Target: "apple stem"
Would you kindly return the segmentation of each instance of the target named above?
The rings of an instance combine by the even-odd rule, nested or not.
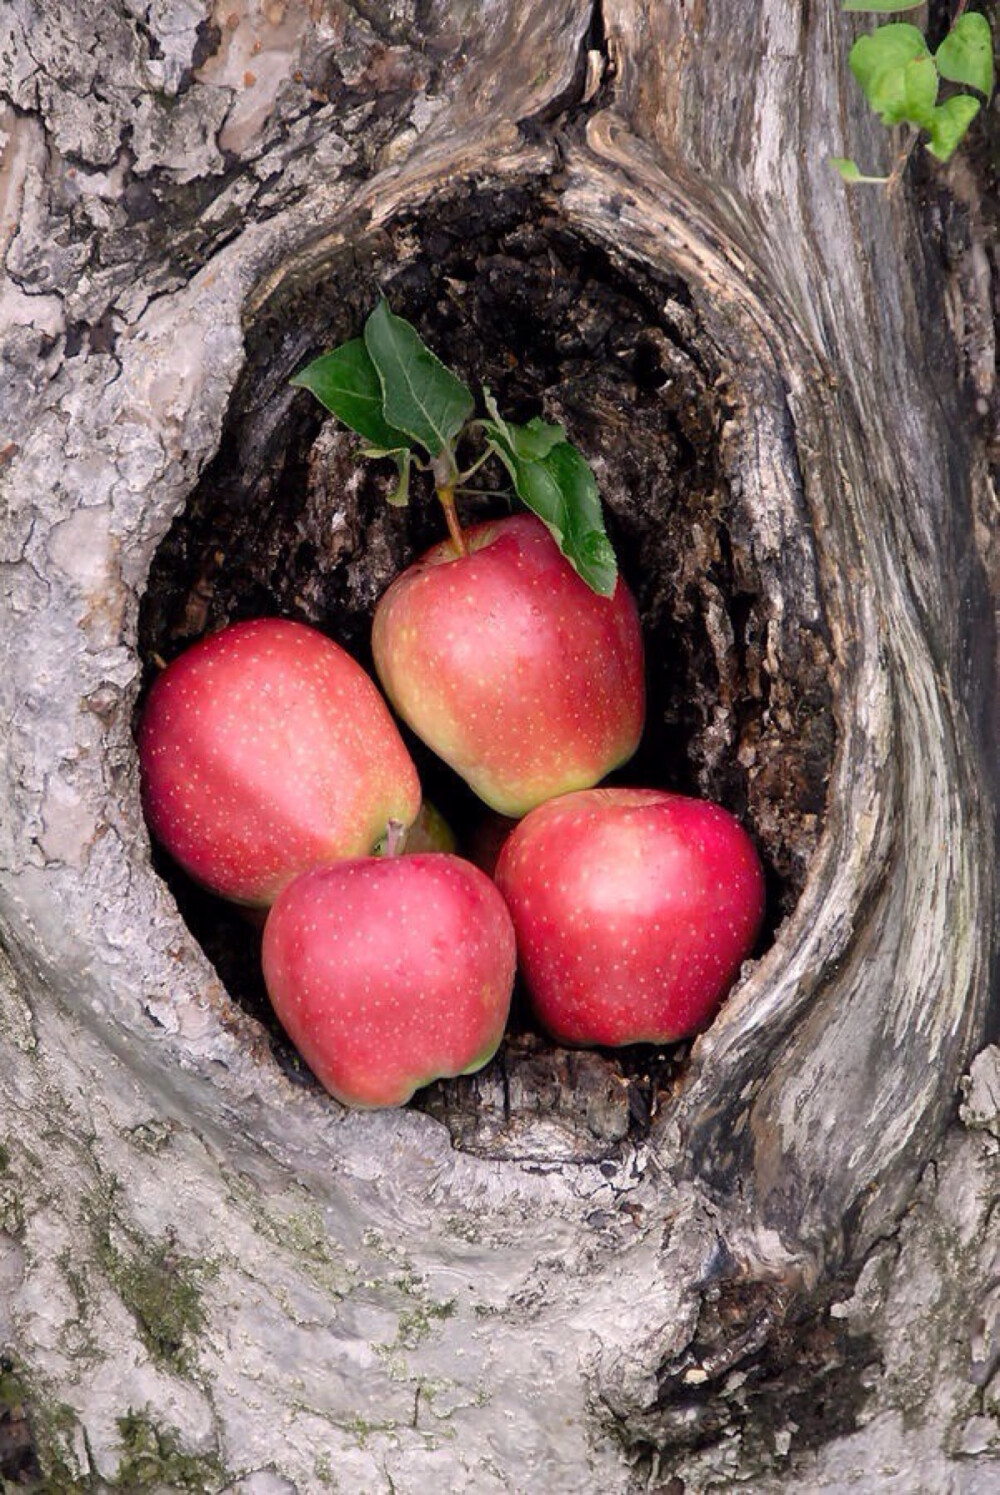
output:
[[[402,821],[391,819],[387,822],[383,856],[388,857],[398,856],[402,853],[406,838],[406,828]]]
[[[468,555],[468,549],[457,513],[454,496],[454,486],[450,483],[438,483],[436,489],[438,498],[442,506],[451,540],[459,556],[464,556]]]

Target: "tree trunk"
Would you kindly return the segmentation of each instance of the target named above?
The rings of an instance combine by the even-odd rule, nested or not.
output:
[[[825,163],[830,153],[889,160],[893,142],[864,118],[845,66],[853,18],[793,0],[707,6],[676,0],[415,0],[91,8],[11,2],[0,74],[3,424],[0,914],[4,1113],[0,1128],[0,1457],[49,1488],[419,1491],[843,1488],[854,1477],[905,1480],[914,1448],[942,1489],[964,1457],[986,1482],[998,1447],[1000,1311],[990,1226],[1000,1122],[1000,1055],[985,1049],[964,1086],[964,1126],[953,1125],[961,1078],[984,1041],[996,947],[994,639],[987,580],[993,518],[980,408],[994,400],[990,264],[974,186],[960,166],[931,176],[915,158],[899,190],[846,189]],[[308,356],[355,332],[380,287],[462,373],[565,423],[593,463],[651,644],[651,721],[635,775],[719,797],[744,816],[762,848],[772,889],[769,937],[711,1029],[688,1052],[574,1056],[518,1030],[481,1078],[434,1087],[418,1107],[372,1115],[343,1111],[300,1073],[260,1004],[251,935],[152,858],[139,807],[132,723],[146,668],[210,626],[258,610],[319,621],[363,656],[377,591],[430,534],[429,507],[385,510],[382,476],[353,473],[350,445],[286,382]]]

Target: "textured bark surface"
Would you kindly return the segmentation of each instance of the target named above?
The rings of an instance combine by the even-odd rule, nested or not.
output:
[[[967,1088],[966,1123],[939,1145],[985,1027],[996,941],[993,638],[984,563],[991,498],[977,407],[994,401],[990,273],[973,190],[960,173],[890,194],[845,192],[824,157],[889,151],[856,109],[844,66],[851,25],[835,10],[776,0],[748,8],[655,0],[290,5],[38,7],[12,0],[0,50],[1,417],[0,974],[0,1416],[9,1462],[59,1487],[525,1491],[840,1488],[890,1477],[905,1491],[910,1458],[964,1489],[987,1489],[997,1445],[996,1050],[985,1051]],[[483,1079],[430,1096],[426,1111],[349,1115],[301,1080],[241,989],[235,939],[189,908],[229,992],[154,867],[138,806],[132,720],[147,658],[241,611],[289,611],[336,627],[362,652],[365,619],[384,580],[422,540],[422,516],[384,515],[375,478],[349,477],[342,443],[286,385],[306,355],[355,330],[379,284],[430,333],[446,333],[465,372],[565,420],[596,465],[625,560],[640,590],[658,686],[647,772],[727,799],[755,829],[772,875],[772,937],[711,1030],[685,1056],[567,1056],[522,1033]],[[935,1378],[915,1374],[929,1342]]]

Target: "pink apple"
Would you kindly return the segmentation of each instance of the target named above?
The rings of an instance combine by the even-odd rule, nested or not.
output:
[[[370,853],[391,820],[412,824],[421,804],[417,773],[387,708],[372,680],[342,648],[318,631],[293,621],[263,619],[233,625],[199,642],[171,663],[154,682],[144,710],[138,736],[143,802],[150,829],[172,855],[199,883],[232,900],[258,906],[267,905],[294,875],[321,861]]]
[[[495,876],[513,916],[522,971],[537,1017],[553,1036],[568,1044],[616,1046],[641,1042],[668,1043],[699,1032],[711,1020],[756,939],[764,911],[764,879],[754,845],[734,817],[715,804],[658,790],[597,789],[561,796],[532,811],[513,832],[500,855]]]
[[[621,578],[611,599],[598,596],[576,574],[538,518],[525,514],[472,527],[465,535],[469,554],[460,557],[450,539],[435,546],[393,582],[375,609],[372,643],[376,669],[392,704],[413,730],[466,780],[487,805],[515,817],[554,795],[593,785],[632,755],[640,738],[644,713],[642,640],[635,603]]]
[[[428,853],[333,863],[302,874],[279,895],[267,919],[262,950],[264,977],[275,1012],[297,1050],[326,1089],[344,1104],[369,1108],[401,1105],[420,1087],[437,1078],[473,1072],[487,1062],[501,1041],[510,1001],[516,960],[514,931],[504,901],[486,875],[454,855]]]

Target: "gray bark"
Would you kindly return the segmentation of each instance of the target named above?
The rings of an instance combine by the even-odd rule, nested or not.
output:
[[[984,563],[994,511],[971,401],[992,399],[991,278],[974,189],[959,168],[924,189],[949,231],[944,260],[914,191],[848,193],[824,164],[829,153],[885,157],[890,147],[861,116],[845,72],[849,27],[836,10],[768,0],[754,7],[606,0],[600,29],[583,1],[242,7],[217,16],[201,4],[48,8],[12,0],[0,68],[3,429],[0,914],[4,1113],[0,1127],[0,1411],[26,1405],[39,1466],[56,1487],[553,1491],[729,1487],[844,1489],[857,1477],[905,1491],[914,1416],[934,1488],[987,1489],[997,1446],[996,1050],[980,1058],[965,1099],[967,1124],[944,1135],[985,1028],[996,945],[992,637]],[[751,606],[749,624],[710,579],[719,544],[696,525],[670,587],[689,586],[714,672],[687,753],[707,791],[739,765],[741,794],[785,890],[776,936],[693,1051],[645,1135],[627,1134],[614,1109],[587,1132],[566,1089],[547,1108],[492,1072],[470,1093],[459,1130],[422,1111],[354,1115],[285,1075],[256,1021],[231,1000],[153,868],[138,803],[131,719],[140,683],[139,606],[159,546],[234,430],[256,424],[258,470],[294,416],[285,380],[364,284],[420,259],[428,229],[462,194],[484,201],[519,192],[545,230],[600,251],[620,283],[661,295],[678,379],[707,402],[724,540]],[[815,813],[792,803],[813,716],[831,729],[825,800]],[[631,432],[608,403],[609,451],[596,453],[612,509],[630,523],[621,461]],[[844,1412],[810,1421],[803,1410],[827,1394]],[[913,1370],[930,1339],[934,1377]]]

